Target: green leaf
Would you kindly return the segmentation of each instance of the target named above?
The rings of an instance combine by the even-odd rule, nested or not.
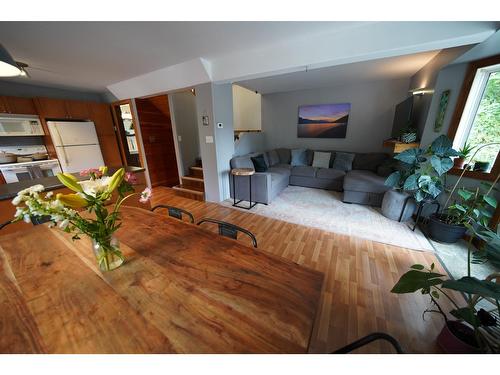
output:
[[[445,156],[446,154],[451,152],[452,148],[452,143],[450,139],[446,136],[442,135],[435,139],[431,145],[431,149],[433,153],[439,156]]]
[[[497,207],[497,203],[496,199],[490,196],[483,196],[483,200],[487,203],[492,207],[495,208]]]
[[[398,185],[401,177],[401,175],[399,171],[395,171],[397,172],[394,172],[390,175],[386,179],[384,184],[387,186],[391,186],[394,187]]]
[[[440,278],[445,276],[437,273],[429,272],[424,272],[416,270],[410,270],[401,276],[401,277],[394,287],[392,288],[391,292],[399,294],[406,293],[412,293],[418,290],[430,288],[432,286],[441,284],[444,281]]]
[[[459,189],[457,192],[459,196],[463,198],[464,200],[468,200],[473,197],[474,193],[469,191],[465,189]]]
[[[440,176],[447,172],[448,171],[453,167],[453,161],[448,157],[440,157],[436,155],[432,155],[432,156],[430,160],[431,164],[434,169],[438,174]]]
[[[411,269],[420,270],[424,270],[425,267],[423,265],[419,264],[415,264],[410,267]]]
[[[411,174],[405,181],[404,184],[403,189],[409,191],[416,190],[418,189],[418,185],[417,182],[419,178],[419,175],[415,174]]]
[[[439,299],[439,293],[437,291],[433,290],[431,293],[431,294],[435,299]]]
[[[457,318],[465,321],[475,327],[479,326],[480,324],[479,320],[472,309],[468,308],[458,308],[460,309],[455,309],[450,312],[453,316]]]
[[[426,194],[420,190],[417,190],[414,195],[416,201],[419,202],[420,202],[426,198]]]
[[[448,280],[442,283],[443,288],[455,290],[471,294],[477,294],[483,297],[489,297],[495,299],[500,299],[500,284],[490,281],[482,280],[472,277],[467,277],[467,276],[457,280]]]
[[[419,160],[419,156],[421,155],[423,151],[417,148],[416,149],[412,149],[406,150],[400,153],[394,157],[396,159],[408,164],[414,164]]]

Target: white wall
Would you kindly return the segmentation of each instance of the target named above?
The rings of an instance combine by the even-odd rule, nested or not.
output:
[[[362,152],[375,152],[384,150],[382,146],[383,141],[390,137],[395,106],[407,97],[409,79],[399,79],[386,81],[373,81],[327,88],[295,91],[282,93],[266,94],[262,96],[262,123],[267,149],[279,147],[302,147],[316,149]],[[346,138],[340,139],[298,138],[297,133],[298,109],[299,105],[314,104],[326,104],[328,103],[351,103],[351,111],[349,117]]]
[[[189,167],[195,165],[196,158],[200,156],[198,129],[196,107],[196,98],[191,91],[181,91],[169,95],[171,99],[171,111],[173,114],[172,118],[175,123],[176,134],[182,138],[177,140],[180,150],[183,175],[187,175],[189,172]]]
[[[259,94],[237,85],[232,85],[233,99],[233,126],[235,130],[261,130],[261,94]]]

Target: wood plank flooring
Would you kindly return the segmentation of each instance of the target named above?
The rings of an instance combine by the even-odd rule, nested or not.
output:
[[[289,223],[222,206],[214,203],[197,201],[177,196],[170,188],[158,187],[153,189],[152,206],[163,203],[183,208],[191,212],[197,221],[203,217],[210,217],[234,223],[252,231],[257,237],[259,249],[283,257],[310,268],[323,272],[325,276],[319,308],[310,345],[310,353],[329,353],[363,336],[376,331],[389,333],[399,340],[407,353],[436,353],[440,352],[434,340],[443,326],[443,319],[435,314],[426,314],[424,322],[421,314],[429,305],[427,298],[418,294],[396,295],[389,292],[399,278],[412,264],[419,263],[429,265],[434,262],[439,272],[446,273],[433,253],[412,250]],[[393,353],[390,346],[383,342],[376,342],[357,351],[361,353]],[[242,236],[240,241],[247,241],[246,236]],[[443,307],[449,311],[449,306],[443,303]]]

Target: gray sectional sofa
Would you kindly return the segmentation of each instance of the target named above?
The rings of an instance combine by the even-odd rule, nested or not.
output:
[[[262,153],[255,153],[233,157],[230,162],[231,168],[254,168],[251,157],[263,155],[268,168],[266,172],[256,172],[252,177],[252,201],[267,204],[273,200],[277,195],[289,185],[317,188],[338,191],[343,191],[343,201],[349,203],[356,203],[377,206],[381,205],[384,193],[391,188],[384,185],[385,178],[392,172],[391,165],[391,160],[387,154],[381,153],[355,153],[351,170],[346,171],[332,168],[336,151],[320,151],[331,153],[329,168],[318,168],[312,166],[314,154],[314,150],[306,150],[307,165],[301,166],[291,166],[291,149],[282,148]],[[235,193],[233,189],[233,176],[230,176],[230,193],[232,199],[236,194],[236,199],[249,201],[249,181],[247,176],[236,176],[235,181]]]

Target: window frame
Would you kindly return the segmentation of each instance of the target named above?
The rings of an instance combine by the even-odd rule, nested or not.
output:
[[[500,64],[500,55],[496,55],[490,57],[470,62],[467,69],[464,81],[462,85],[452,119],[449,126],[448,132],[448,136],[454,143],[463,114],[472,86],[478,70],[479,69],[486,67]],[[500,170],[500,151],[490,171],[489,172],[471,171],[465,171],[464,176],[469,178],[490,181],[494,181]],[[448,173],[455,175],[460,175],[463,171],[462,169],[452,168]]]

